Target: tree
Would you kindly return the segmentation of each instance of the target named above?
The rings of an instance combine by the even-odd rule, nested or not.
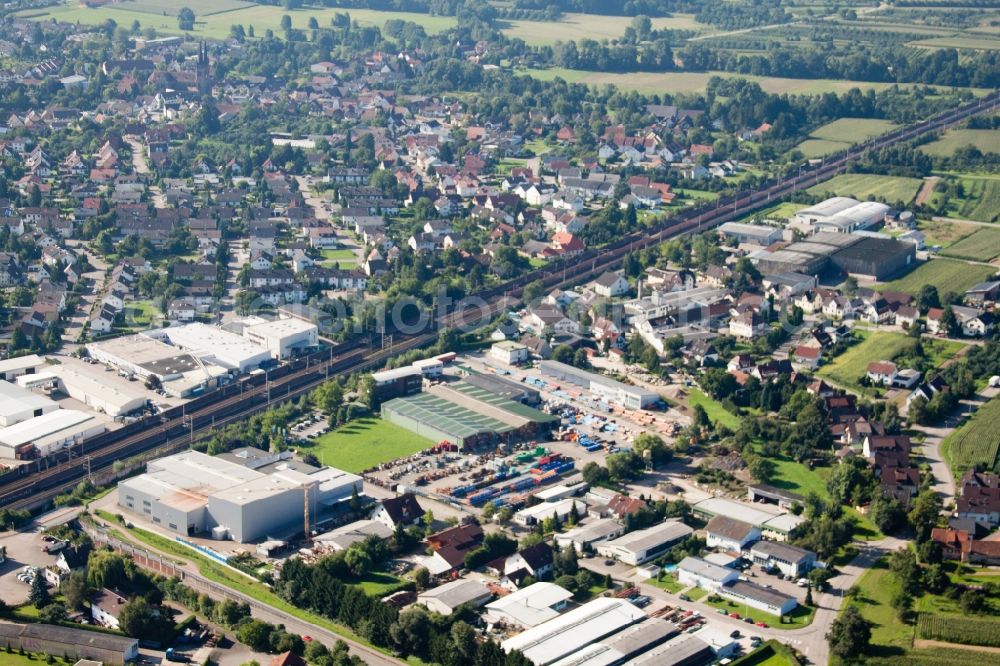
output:
[[[974,588],[967,588],[962,593],[959,599],[959,603],[963,611],[967,613],[977,613],[981,612],[987,608],[987,603],[986,596],[983,590]]]
[[[932,489],[928,488],[920,492],[913,501],[907,517],[915,532],[918,543],[929,539],[931,531],[938,523],[942,506],[940,499]]]
[[[67,619],[67,609],[62,603],[52,603],[39,610],[39,619],[43,622],[50,624],[59,624]]]
[[[856,606],[848,606],[840,616],[832,623],[830,631],[826,636],[832,653],[847,662],[853,662],[859,659],[867,650],[870,645],[872,624],[864,618]]]
[[[414,580],[418,588],[421,590],[427,589],[430,583],[430,571],[425,567],[418,567],[414,573]]]
[[[179,29],[187,31],[193,30],[196,19],[195,13],[188,7],[184,7],[178,12],[177,17],[178,25]]]
[[[876,493],[870,504],[868,516],[882,532],[887,534],[896,530],[904,521],[906,514],[900,502],[895,497],[890,497],[883,493]]]
[[[118,620],[121,630],[128,636],[147,638],[158,634],[159,628],[158,613],[148,602],[144,597],[138,596],[126,602],[120,611]]]
[[[704,407],[700,404],[695,404],[692,410],[692,423],[695,427],[702,428],[709,428],[711,425],[711,421]]]
[[[292,26],[292,21],[290,16],[286,14],[283,14],[280,20],[280,26],[283,30],[288,31]]]
[[[397,620],[390,628],[390,636],[394,644],[401,654],[407,655],[411,654],[421,657],[426,656],[428,647],[431,624],[427,610],[421,606],[413,606],[400,614]]]
[[[29,601],[36,609],[40,610],[51,603],[51,598],[47,585],[41,572],[39,570],[32,579],[30,587],[29,597]]]
[[[83,570],[74,570],[60,586],[60,591],[63,595],[65,602],[67,608],[74,611],[82,609],[87,596],[88,589],[86,577],[86,572]]]
[[[941,330],[945,331],[948,337],[957,337],[961,331],[961,326],[951,306],[945,307],[941,317],[940,324]]]
[[[917,306],[921,315],[925,315],[930,308],[940,308],[941,303],[936,286],[929,284],[925,284],[921,289],[917,297]]]
[[[259,652],[267,652],[270,647],[270,635],[273,628],[270,624],[257,619],[249,619],[239,626],[236,632],[237,639],[248,646],[253,650]]]

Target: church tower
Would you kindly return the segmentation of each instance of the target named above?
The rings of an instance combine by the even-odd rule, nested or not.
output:
[[[198,91],[201,96],[211,96],[213,83],[212,79],[207,47],[204,41],[199,44],[199,49],[198,60],[196,70],[197,85]]]

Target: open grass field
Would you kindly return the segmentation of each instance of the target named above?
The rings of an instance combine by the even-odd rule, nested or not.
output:
[[[849,143],[855,143],[890,131],[899,126],[889,120],[857,118],[841,118],[818,128],[811,133],[812,138]]]
[[[974,285],[984,281],[997,271],[989,266],[970,264],[956,260],[936,259],[925,262],[905,276],[882,285],[886,290],[917,294],[925,284],[933,284],[940,294],[953,293],[963,293]]]
[[[943,157],[951,156],[958,149],[971,145],[977,147],[983,152],[991,152],[1000,153],[1000,132],[993,130],[952,129],[947,131],[938,139],[919,148],[923,152],[931,155]]]
[[[688,404],[692,408],[696,405],[702,406],[705,410],[710,420],[714,423],[720,423],[731,430],[737,430],[740,426],[740,418],[727,410],[718,402],[697,388],[693,388],[690,392],[688,398]]]
[[[872,636],[871,641],[873,645],[900,648],[909,648],[913,631],[911,627],[900,622],[890,604],[891,600],[898,590],[898,584],[883,558],[874,564],[858,581],[855,586],[857,593],[855,597],[846,604],[856,606],[867,620],[873,623]]]
[[[857,381],[866,374],[869,363],[884,360],[891,360],[905,353],[913,345],[913,340],[904,334],[895,332],[867,331],[859,331],[854,334],[863,337],[862,341],[850,347],[830,363],[820,368],[817,374],[830,380],[837,384],[860,392],[864,390]],[[958,353],[964,345],[958,342],[934,339],[924,341],[923,348],[930,364],[937,367]]]
[[[818,158],[845,149],[858,142],[887,132],[897,127],[895,123],[879,119],[841,118],[820,127],[813,131],[808,138],[796,147],[806,158]]]
[[[524,69],[517,72],[545,81],[561,78],[570,83],[583,83],[596,86],[613,85],[623,90],[634,90],[641,93],[695,93],[704,91],[709,80],[714,76],[729,79],[741,78],[759,83],[765,92],[810,95],[816,95],[828,92],[842,94],[853,88],[878,91],[888,88],[892,84],[828,79],[800,79],[746,75],[720,71],[700,72],[642,72],[616,73],[556,68],[543,69]],[[978,94],[984,94],[983,89],[969,89]],[[907,83],[899,87],[908,87]]]
[[[358,473],[384,462],[409,455],[432,447],[434,443],[396,425],[378,418],[371,417],[353,421],[312,441],[310,445],[299,446],[303,452],[311,453],[317,456],[323,464],[354,473]]]
[[[804,204],[792,202],[786,202],[771,208],[762,210],[747,217],[743,221],[749,221],[753,219],[789,219],[798,211],[805,207]]]
[[[909,42],[910,46],[929,48],[946,48],[980,50],[1000,50],[1000,40],[996,39],[991,39],[986,36],[981,37],[967,36],[954,36],[950,37],[939,37]]]
[[[941,252],[941,256],[946,256],[976,261],[988,262],[1000,255],[1000,229],[981,228],[970,235],[960,240]]]
[[[976,464],[982,463],[988,468],[995,467],[1000,449],[1000,399],[993,399],[982,406],[957,430],[947,437],[942,445],[942,451],[957,476]]]
[[[943,248],[947,248],[974,233],[979,227],[974,225],[940,221],[919,220],[917,226],[918,230],[925,234],[925,241],[927,246],[939,246]]]
[[[621,37],[632,21],[631,17],[568,13],[557,22],[521,20],[504,21],[502,31],[508,37],[521,39],[533,46],[552,44],[558,41],[576,41],[582,39],[602,40]],[[666,29],[695,31],[700,32],[712,28],[696,21],[692,14],[676,14],[667,18],[652,18],[652,25],[655,30]]]
[[[195,38],[223,39],[227,37],[231,26],[239,24],[247,28],[252,25],[257,36],[263,36],[265,30],[270,29],[279,37],[283,32],[280,28],[281,17],[287,13],[291,18],[293,28],[307,29],[309,17],[315,17],[321,26],[328,26],[336,12],[349,13],[352,19],[361,25],[381,27],[390,19],[399,19],[420,24],[428,34],[435,34],[456,26],[456,18],[416,13],[358,9],[331,9],[311,8],[289,11],[280,6],[261,5],[235,0],[210,0],[193,3],[186,0],[163,0],[158,3],[162,9],[158,12],[152,10],[153,0],[141,0],[136,4],[127,0],[112,7],[86,8],[74,3],[40,9],[25,10],[22,14],[35,20],[51,20],[97,25],[110,18],[119,25],[129,26],[137,19],[143,29],[152,28],[163,34],[188,34]],[[176,17],[179,10],[190,5],[197,15],[194,30],[186,32],[178,28]]]
[[[863,200],[873,197],[892,203],[897,202],[908,204],[913,200],[923,183],[921,179],[916,178],[863,174],[841,174],[825,182],[812,187],[807,191],[821,196],[830,193],[839,196],[848,196]]]

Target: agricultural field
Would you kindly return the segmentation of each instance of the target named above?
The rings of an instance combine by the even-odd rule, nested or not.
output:
[[[601,40],[621,37],[632,21],[631,17],[567,13],[557,22],[522,20],[506,21],[502,30],[508,37],[522,39],[529,45],[535,46],[552,44],[558,41],[574,41],[585,39]],[[692,14],[676,14],[667,18],[652,18],[653,30],[667,29],[700,32],[711,29],[711,27],[697,22]]]
[[[917,178],[864,174],[842,174],[811,188],[807,192],[822,196],[829,194],[840,196],[849,196],[861,200],[866,200],[871,197],[891,203],[901,202],[905,205],[912,201],[923,184],[922,180]]]
[[[959,179],[964,189],[964,196],[960,199],[952,199],[949,203],[949,215],[957,218],[990,223],[1000,221],[1000,175],[962,175]]]
[[[82,7],[75,3],[22,11],[19,15],[36,20],[55,20],[76,23],[98,25],[110,18],[119,25],[128,26],[137,20],[143,29],[154,28],[158,33],[188,35],[197,38],[225,39],[232,25],[253,26],[257,35],[262,37],[265,30],[270,29],[280,36],[283,32],[280,27],[281,17],[287,13],[291,18],[293,28],[306,29],[310,18],[315,17],[320,25],[328,26],[336,13],[349,13],[352,20],[363,26],[383,27],[387,20],[397,19],[421,24],[428,34],[436,34],[456,25],[455,17],[433,16],[428,14],[361,9],[336,9],[306,8],[298,10],[287,10],[280,6],[261,5],[235,0],[210,0],[194,3],[183,0],[163,0],[159,3],[160,11],[153,10],[153,0],[141,0],[134,2],[127,0],[114,6],[91,8]],[[191,6],[197,15],[193,31],[179,30],[176,18],[178,11],[185,6]]]
[[[917,628],[917,633],[920,638],[970,645],[978,645],[996,647],[1000,647],[1000,622],[988,619],[965,616],[958,622],[954,616],[926,613],[921,613]]]
[[[432,447],[434,442],[419,436],[401,427],[378,418],[371,417],[355,420],[308,443],[300,446],[302,452],[315,454],[323,464],[354,473],[358,473],[388,461],[407,456]]]
[[[865,390],[859,383],[859,379],[866,374],[868,365],[872,362],[893,359],[906,354],[914,341],[907,335],[895,332],[866,331],[856,330],[854,335],[863,337],[862,341],[850,347],[827,365],[822,366],[817,374],[841,386],[861,392]],[[957,354],[964,347],[961,343],[934,339],[924,341],[923,347],[928,363],[936,367]]]
[[[939,139],[918,148],[923,152],[933,156],[946,157],[951,156],[957,149],[972,145],[978,148],[983,152],[991,152],[1000,153],[1000,132],[993,130],[952,129],[947,131]]]
[[[646,72],[616,73],[569,69],[555,67],[546,69],[526,69],[517,71],[543,81],[549,81],[560,78],[570,83],[584,83],[595,86],[614,85],[624,90],[633,90],[647,94],[678,93],[697,93],[705,90],[710,79],[714,76],[733,79],[740,78],[759,83],[765,92],[812,95],[830,92],[841,94],[853,88],[878,91],[887,88],[891,84],[825,79],[799,79],[757,76],[718,71],[702,72]]]
[[[887,132],[897,127],[895,123],[879,119],[841,118],[820,127],[813,131],[808,138],[796,147],[806,158],[818,158],[845,149],[858,142]]]
[[[917,294],[925,284],[934,285],[940,294],[953,293],[963,293],[974,285],[984,281],[997,271],[989,266],[973,264],[947,259],[936,259],[925,262],[902,278],[883,284],[882,287],[886,290]]]
[[[947,437],[942,445],[942,451],[957,476],[974,465],[982,463],[988,468],[992,468],[996,465],[998,452],[1000,448],[1000,399],[993,399],[980,407],[960,428]]]
[[[975,261],[988,262],[1000,255],[1000,229],[981,228],[970,235],[960,240],[941,252],[941,256],[946,256]]]
[[[941,221],[918,220],[917,229],[925,234],[925,242],[928,247],[938,246],[942,248],[947,248],[951,246],[972,234],[979,228],[975,225]]]

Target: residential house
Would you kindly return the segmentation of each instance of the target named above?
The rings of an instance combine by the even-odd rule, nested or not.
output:
[[[371,515],[371,519],[379,522],[394,530],[399,526],[404,527],[419,524],[426,512],[419,504],[416,497],[413,493],[405,493],[396,497],[384,499]]]

